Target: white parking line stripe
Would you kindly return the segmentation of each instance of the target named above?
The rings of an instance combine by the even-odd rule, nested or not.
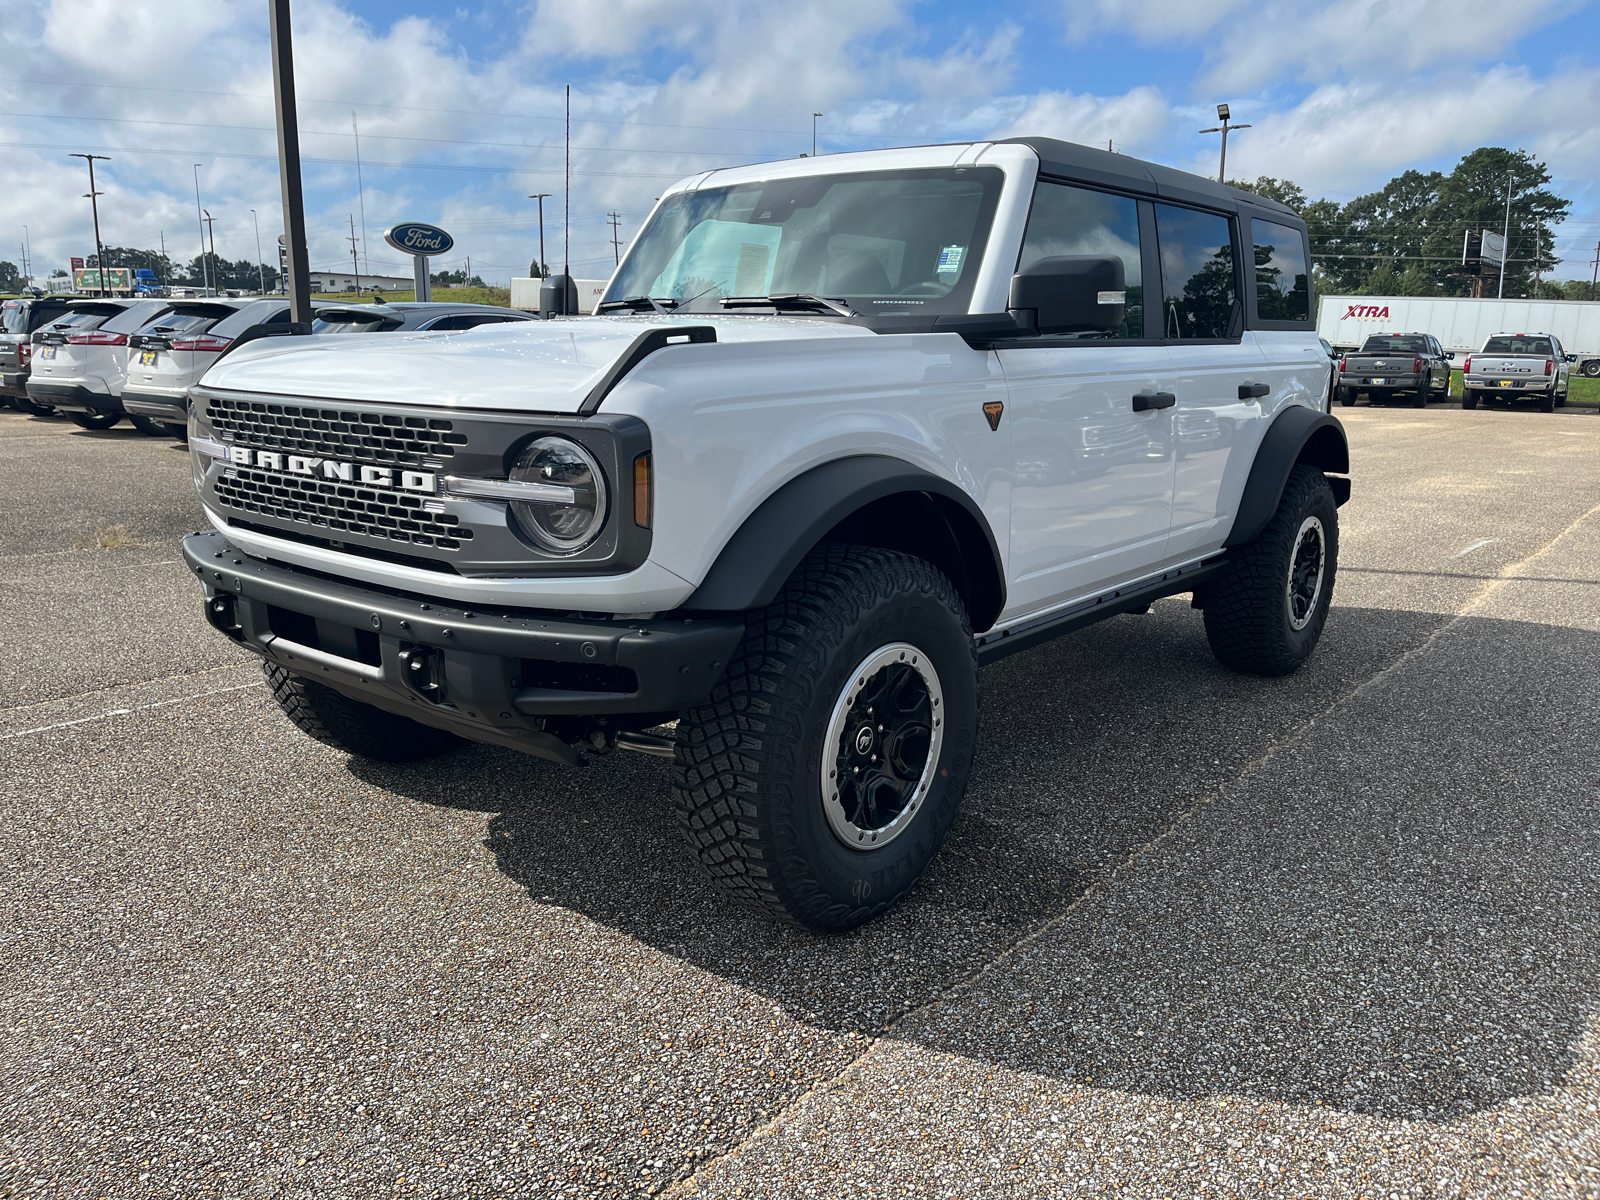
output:
[[[260,683],[249,683],[138,705],[131,708],[112,709],[91,716],[0,735],[0,740],[8,740],[45,732],[71,727],[145,710],[177,704],[204,697],[264,686]]]
[[[1463,548],[1452,556],[1454,558],[1461,558],[1475,551],[1500,540],[1496,538],[1483,538]]]

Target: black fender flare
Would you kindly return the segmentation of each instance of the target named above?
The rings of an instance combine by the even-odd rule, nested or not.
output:
[[[1279,414],[1263,437],[1245,484],[1236,518],[1224,546],[1230,547],[1246,543],[1258,536],[1277,509],[1292,468],[1301,462],[1335,475],[1330,480],[1337,505],[1343,505],[1350,497],[1349,464],[1348,442],[1342,425],[1334,416],[1300,405],[1292,405]]]
[[[1004,607],[1005,575],[997,541],[980,508],[962,488],[904,460],[884,455],[858,455],[823,463],[786,482],[756,508],[725,545],[693,594],[680,606],[683,610],[737,612],[769,605],[805,555],[843,523],[877,503],[897,497],[921,497],[946,524],[959,561],[941,564],[965,599],[974,630],[988,629]]]

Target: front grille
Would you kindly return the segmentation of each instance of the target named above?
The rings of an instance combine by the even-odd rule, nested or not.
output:
[[[293,522],[382,539],[454,551],[474,536],[453,514],[424,511],[424,498],[392,490],[343,484],[246,468],[230,468],[214,480],[214,495],[223,506]]]
[[[424,465],[424,459],[447,459],[469,443],[465,434],[457,433],[451,420],[212,397],[207,397],[207,417],[215,431],[232,435],[234,442],[256,448],[360,462],[417,467]]]

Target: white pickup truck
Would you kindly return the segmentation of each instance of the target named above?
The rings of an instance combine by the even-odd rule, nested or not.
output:
[[[1463,408],[1474,409],[1480,402],[1506,404],[1527,399],[1535,400],[1541,411],[1551,412],[1567,403],[1570,380],[1570,359],[1557,339],[1550,334],[1500,333],[1487,338],[1481,350],[1467,357],[1463,363]]]
[[[821,931],[850,928],[882,911],[914,886],[952,824],[978,752],[978,665],[1171,594],[1192,593],[1214,654],[1231,668],[1271,676],[1291,672],[1313,652],[1330,607],[1349,464],[1343,428],[1328,412],[1330,368],[1313,328],[1306,227],[1289,208],[1179,171],[1068,143],[1033,138],[776,162],[697,175],[667,190],[613,277],[598,315],[443,333],[264,338],[224,355],[190,391],[193,476],[212,528],[183,543],[213,627],[260,657],[282,710],[309,735],[359,756],[401,762],[484,741],[574,766],[613,747],[667,756],[681,827],[696,860],[728,895],[776,918]]]

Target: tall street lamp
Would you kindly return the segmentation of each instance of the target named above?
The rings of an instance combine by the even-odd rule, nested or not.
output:
[[[1216,132],[1221,132],[1221,154],[1219,168],[1218,183],[1225,183],[1227,138],[1230,130],[1251,128],[1251,124],[1230,124],[1230,108],[1228,104],[1222,103],[1217,105],[1217,114],[1222,123],[1218,126],[1198,131],[1202,134]]]
[[[198,171],[200,164],[194,164],[194,177],[197,212],[197,221],[200,237],[200,259],[202,267],[202,288],[203,294],[208,294],[212,291],[209,280],[209,265],[206,260],[206,227],[200,200],[200,194],[198,184]]]
[[[80,153],[73,153],[68,156],[85,158],[88,164],[90,185],[91,191],[87,195],[91,200],[95,238],[97,262],[101,293],[107,292],[106,288],[104,254],[98,224],[97,197],[100,193],[95,190],[93,164],[96,159],[109,161],[108,156]]]
[[[251,207],[250,211],[252,216],[258,252],[258,275],[260,283],[260,293],[262,297],[266,295],[264,280],[264,265],[262,257],[259,235],[259,225],[256,210]]]
[[[533,198],[538,202],[539,238],[539,275],[542,279],[547,271],[545,252],[543,211],[542,200],[553,195],[550,193],[542,193],[538,194],[530,194],[529,198]]]
[[[812,156],[814,159],[817,155],[817,119],[826,114],[819,112],[812,113],[813,121],[813,137]]]

